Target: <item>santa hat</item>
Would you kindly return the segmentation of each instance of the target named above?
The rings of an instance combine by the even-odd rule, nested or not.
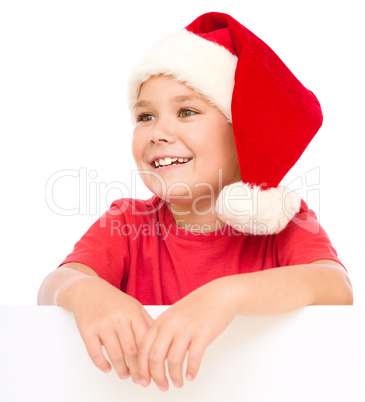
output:
[[[221,111],[232,124],[236,143],[242,182],[232,184],[223,188],[217,200],[216,209],[219,218],[242,232],[265,235],[279,233],[300,209],[301,199],[297,193],[279,185],[282,179],[299,158],[322,124],[322,114],[319,102],[312,92],[304,87],[269,46],[229,15],[212,12],[200,16],[180,32],[164,36],[135,67],[130,77],[128,100],[131,112],[137,100],[141,84],[153,76],[162,74],[172,76],[201,94]]]

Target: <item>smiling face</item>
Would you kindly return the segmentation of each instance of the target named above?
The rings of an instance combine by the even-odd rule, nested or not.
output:
[[[145,185],[157,196],[171,203],[187,205],[201,201],[214,202],[223,187],[240,179],[240,175],[237,155],[232,127],[221,112],[213,106],[202,96],[182,83],[178,82],[171,77],[159,76],[150,79],[141,86],[139,97],[135,107],[135,115],[136,123],[134,131],[132,146],[133,155]]]

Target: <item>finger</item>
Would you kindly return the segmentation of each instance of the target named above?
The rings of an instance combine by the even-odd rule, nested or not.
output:
[[[127,366],[121,345],[117,335],[115,334],[110,334],[103,343],[111,362],[114,369],[118,375],[121,379],[125,379],[129,378],[130,374],[128,366]]]
[[[186,378],[187,380],[192,381],[196,376],[198,372],[204,352],[206,348],[206,346],[204,342],[198,340],[194,340],[190,345],[189,348],[187,361]]]
[[[142,312],[148,327],[149,328],[153,325],[154,321],[154,320],[144,308],[143,308]]]
[[[133,332],[130,327],[121,329],[118,333],[118,336],[121,347],[126,361],[129,368],[129,372],[132,378],[133,382],[139,383],[138,365],[137,362],[138,350],[135,338]]]
[[[149,328],[148,323],[143,319],[139,319],[141,320],[136,320],[131,323],[132,327],[132,333],[124,331],[119,335],[122,343],[122,348],[124,351],[127,361],[132,378],[135,383],[140,383],[140,376],[138,368],[138,347]],[[147,382],[142,385],[147,386],[149,382]]]
[[[108,373],[111,369],[111,365],[105,357],[101,345],[101,341],[98,336],[94,335],[88,336],[83,337],[84,342],[88,353],[95,366],[104,372]]]
[[[166,376],[165,363],[169,350],[172,340],[170,335],[161,335],[161,330],[154,340],[150,348],[148,359],[149,363],[149,368],[151,377],[161,391],[167,391],[169,387],[168,380]]]
[[[183,377],[183,365],[189,346],[189,342],[187,337],[181,337],[174,340],[169,350],[167,358],[169,375],[175,387],[179,388],[183,386],[184,382]]]
[[[143,338],[146,334],[153,323],[153,319],[149,316],[147,312],[146,311],[143,315],[144,319],[136,320],[135,319],[132,323],[132,328],[137,346],[138,346],[138,348],[141,343]]]
[[[157,328],[150,328],[145,335],[141,341],[139,345],[138,352],[138,359],[137,363],[139,376],[141,381],[141,385],[147,385],[150,383],[151,379],[149,363],[149,355],[151,347],[155,339],[157,332]]]

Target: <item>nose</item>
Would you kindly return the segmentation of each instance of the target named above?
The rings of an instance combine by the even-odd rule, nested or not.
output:
[[[176,136],[172,133],[170,125],[165,121],[159,121],[155,120],[155,124],[152,127],[149,134],[149,141],[155,144],[164,143],[172,143],[176,141]]]

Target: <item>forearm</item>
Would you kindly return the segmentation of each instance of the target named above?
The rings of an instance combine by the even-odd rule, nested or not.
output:
[[[90,285],[85,282],[93,281],[100,278],[86,274],[77,270],[65,267],[62,267],[50,273],[43,281],[39,289],[37,301],[39,305],[59,305],[68,310],[72,311],[72,299],[80,289],[79,288],[83,286],[82,283],[83,281],[85,286]]]
[[[266,315],[283,314],[308,305],[328,305],[353,304],[351,284],[345,271],[334,266],[315,264],[306,264],[276,268],[253,273],[236,275],[220,279],[227,281],[225,285],[232,289],[232,301],[236,306],[237,315]]]

